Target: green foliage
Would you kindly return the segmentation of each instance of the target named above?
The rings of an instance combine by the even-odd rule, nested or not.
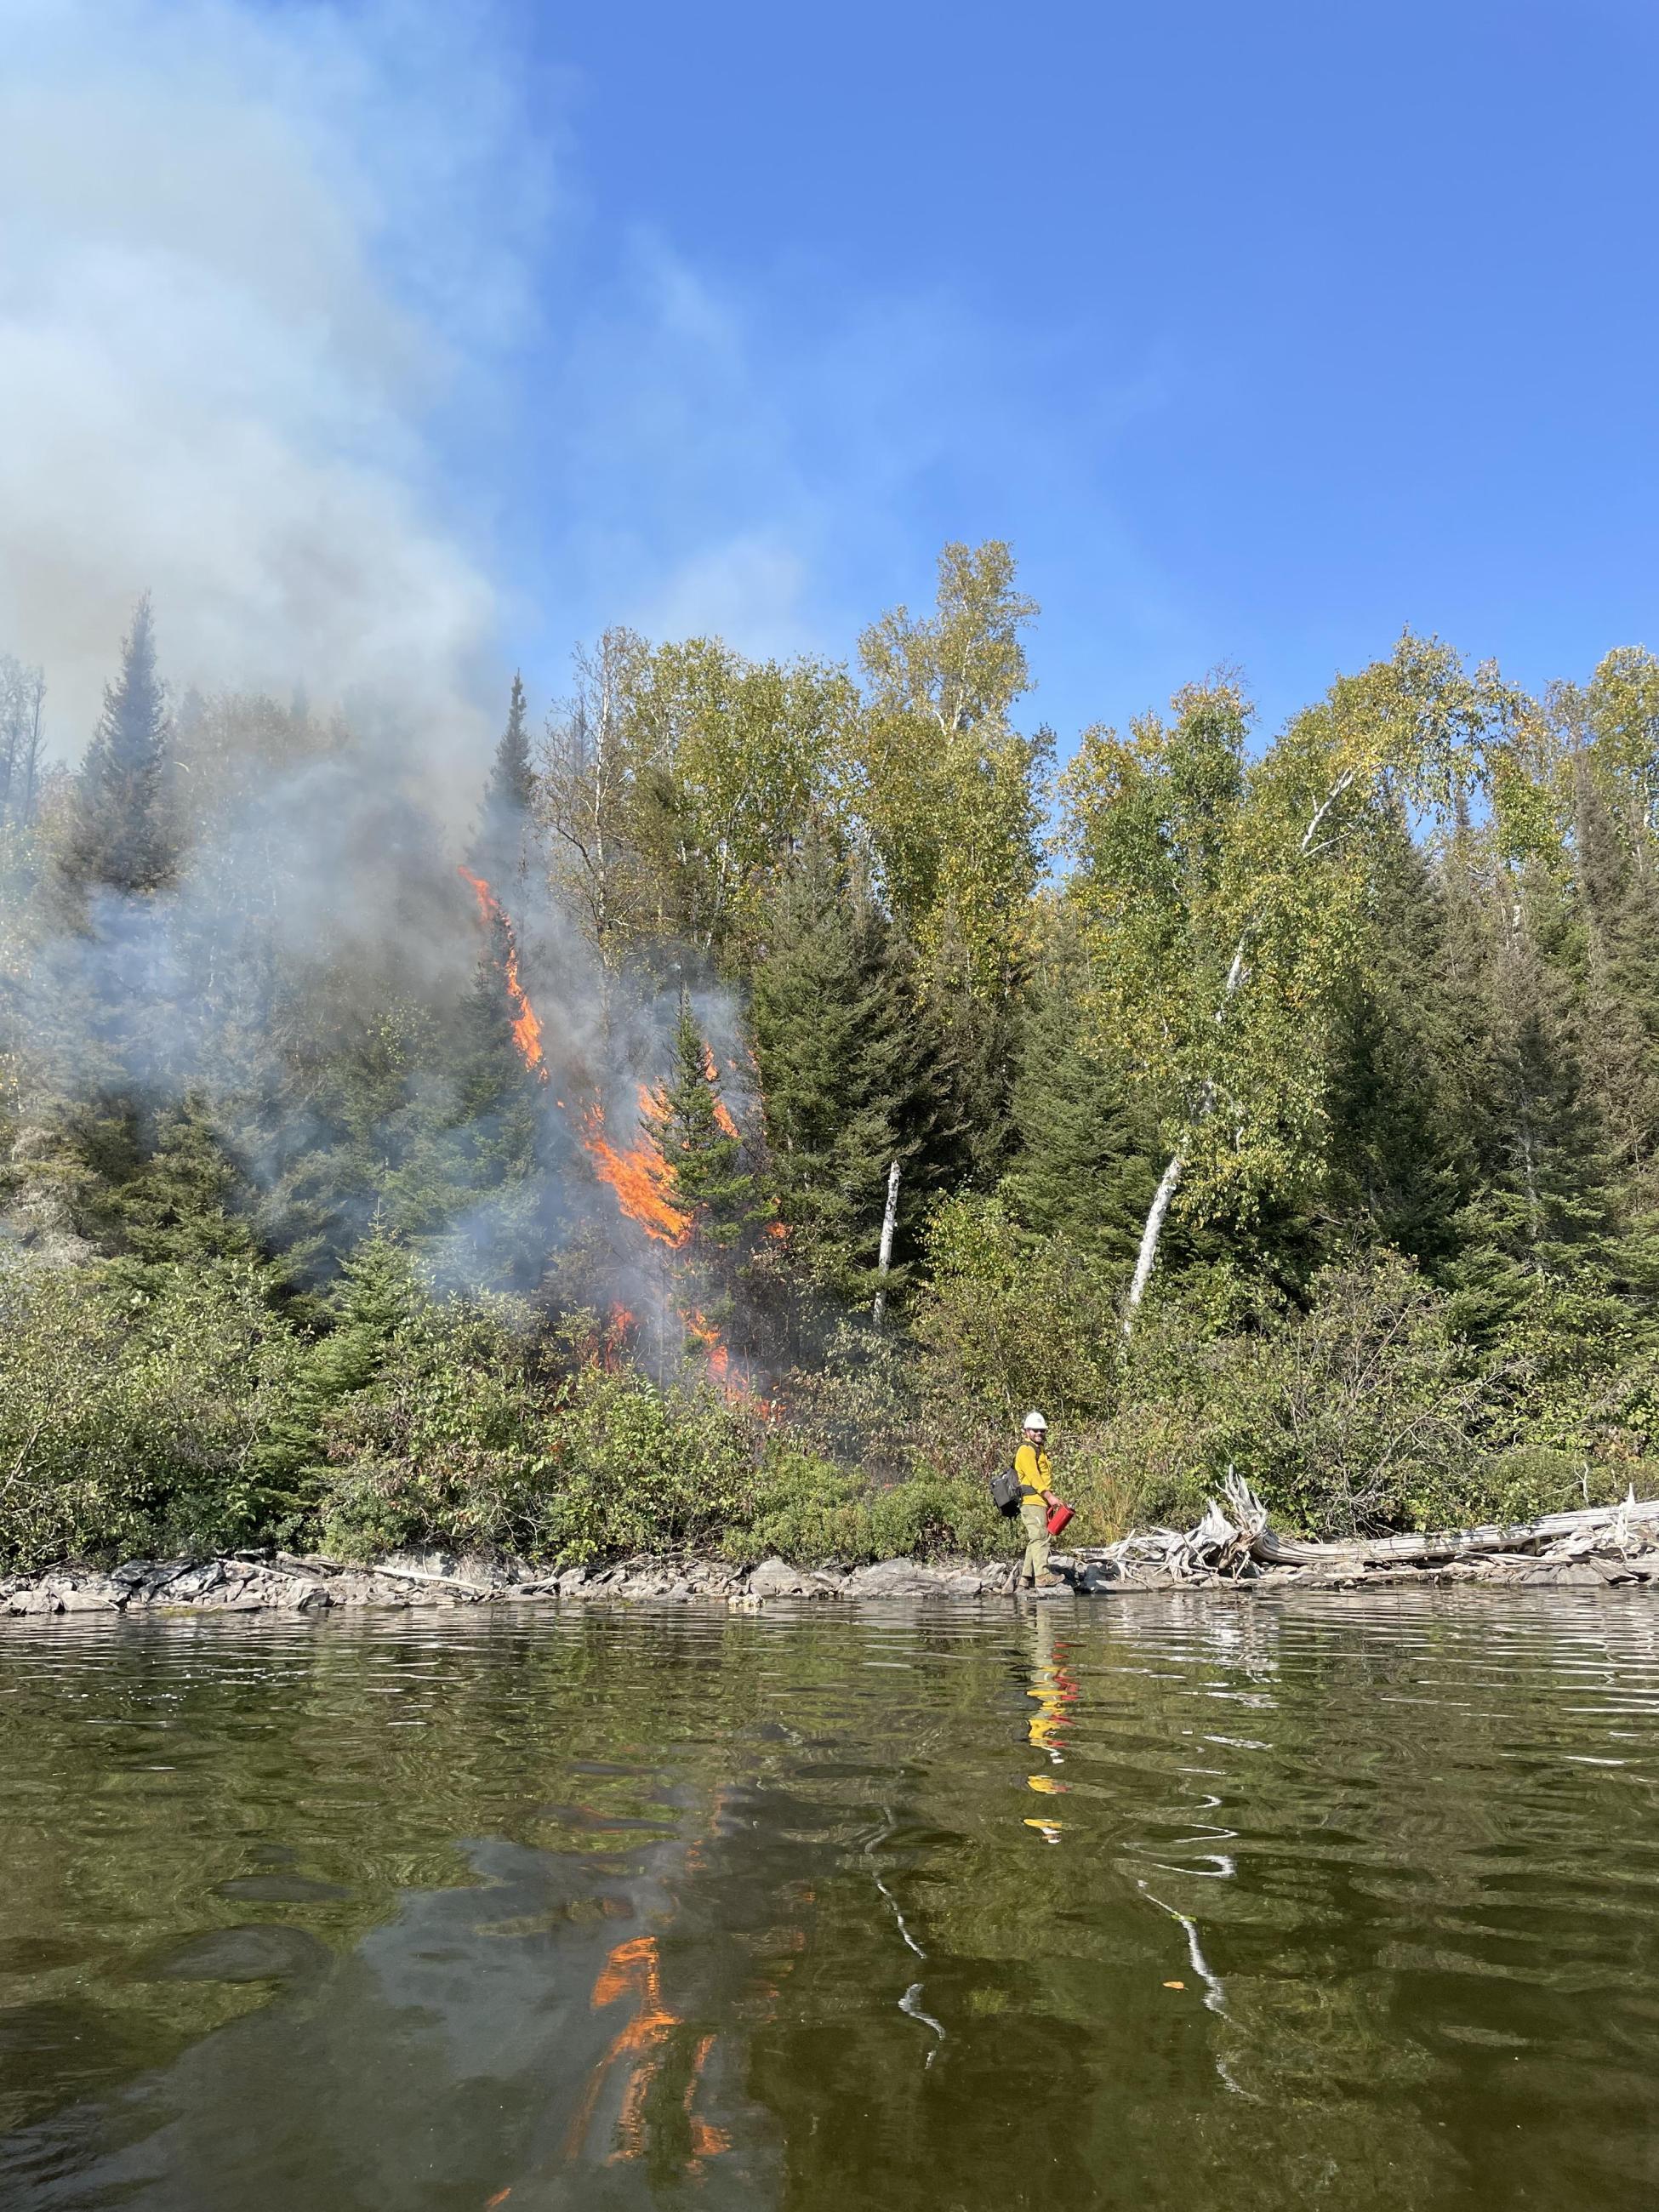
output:
[[[1016,1228],[1000,1200],[965,1195],[942,1202],[928,1226],[930,1295],[915,1316],[915,1331],[921,1355],[920,1386],[926,1401],[975,1472],[988,1472],[1008,1451],[1024,1407],[1038,1404],[1054,1419],[1085,1415],[1109,1402],[1118,1359],[1117,1272],[1060,1237],[1031,1237]]]
[[[515,673],[510,691],[507,717],[485,788],[477,830],[470,854],[471,866],[504,896],[528,872],[538,789],[530,745],[526,700],[520,675]]]
[[[1329,1533],[1599,1497],[1659,1461],[1659,659],[1628,648],[1538,702],[1413,635],[1259,743],[1241,685],[1225,674],[1177,694],[1170,715],[1086,732],[1062,781],[1054,884],[1042,884],[1050,738],[1018,730],[1032,607],[997,542],[946,547],[931,611],[896,610],[864,633],[858,668],[749,661],[714,638],[658,644],[613,629],[579,664],[576,695],[534,748],[515,680],[472,848],[526,932],[475,911],[444,823],[341,724],[262,697],[166,700],[143,605],[80,771],[40,771],[34,679],[0,657],[0,1222],[9,1337],[0,1353],[0,1547],[8,1558],[246,1539],[503,1548],[573,1559],[682,1545],[848,1557],[1004,1544],[981,1487],[1032,1401],[1054,1420],[1058,1477],[1090,1534],[1194,1513],[1231,1462],[1286,1520]],[[671,1247],[631,1227],[582,1150],[583,1114],[617,1094],[677,994],[672,1061],[639,1131],[690,1231]],[[733,1392],[677,1387],[674,1312],[730,1343]],[[748,1013],[758,1094],[732,1122],[707,1041]],[[524,1066],[508,975],[521,956],[556,1080]],[[877,1328],[873,1275],[890,1166],[902,1164],[896,1262]],[[307,845],[339,793],[351,797],[352,848],[317,864]],[[614,1317],[584,1340],[559,1314],[587,1304]]]
[[[1132,1261],[1161,1163],[1154,1164],[1157,1136],[1124,1062],[1113,1048],[1087,1036],[1075,981],[1083,953],[1069,917],[1062,914],[1026,998],[1011,1107],[1015,1138],[1012,1163],[1000,1189],[1012,1215],[1024,1227],[1048,1236],[1061,1235],[1097,1259],[1121,1264]]]
[[[1043,779],[1054,747],[1049,732],[1027,737],[1014,730],[1009,716],[1030,681],[1021,632],[1036,614],[1036,603],[1016,590],[1013,557],[1006,543],[990,541],[975,549],[953,543],[940,553],[936,611],[919,619],[901,605],[866,631],[859,647],[868,691],[855,738],[860,807],[891,907],[917,941],[929,970],[959,979],[976,995],[1006,993],[1027,949],[1031,893],[1037,879]]]
[[[101,714],[81,771],[64,867],[70,884],[82,894],[102,889],[131,896],[153,894],[168,880],[177,862],[167,778],[167,713],[165,691],[157,673],[151,611],[148,595],[138,602],[130,632],[123,641],[120,675],[106,690]]]
[[[217,1260],[161,1272],[156,1289],[145,1291],[105,1266],[68,1269],[9,1262],[0,1268],[0,1557],[28,1569],[69,1557],[185,1549],[203,1552],[246,1540],[264,1525],[270,1504],[255,1460],[261,1430],[290,1391],[296,1346],[272,1316],[258,1269],[243,1261]]]
[[[264,1488],[268,1512],[283,1534],[292,1540],[312,1532],[321,1490],[329,1418],[343,1402],[374,1382],[396,1342],[422,1311],[428,1297],[410,1255],[378,1227],[349,1259],[326,1309],[327,1327],[310,1340],[301,1340],[282,1398],[272,1407],[249,1456]]]
[[[579,914],[597,951],[612,966],[651,945],[687,944],[719,960],[744,952],[775,871],[813,818],[842,805],[854,695],[845,672],[813,661],[750,663],[717,639],[653,647],[628,630],[612,629],[578,664],[577,693],[550,733],[548,763],[540,781],[538,807],[549,839],[553,883]]]
[[[790,1260],[814,1284],[851,1304],[872,1297],[889,1168],[896,1158],[906,1170],[935,1118],[923,1089],[927,1063],[916,1019],[914,982],[893,930],[860,872],[821,828],[812,834],[781,873],[763,910],[763,951],[751,978],[749,1012],[755,1056],[765,1109],[770,1184],[777,1218],[788,1228]],[[901,1182],[901,1224],[908,1231],[917,1210],[917,1178]]]

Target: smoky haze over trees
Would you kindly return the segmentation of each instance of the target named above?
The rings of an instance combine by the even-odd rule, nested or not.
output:
[[[751,662],[714,637],[656,643],[618,628],[576,654],[568,697],[534,709],[515,677],[470,812],[459,821],[386,733],[263,697],[168,690],[166,606],[138,602],[80,763],[52,770],[41,750],[49,676],[0,656],[0,1542],[7,1560],[276,1539],[360,1552],[419,1540],[565,1558],[690,1545],[817,1558],[999,1540],[981,1485],[1026,1403],[1048,1411],[1086,1534],[1187,1511],[1231,1460],[1288,1521],[1325,1533],[1537,1510],[1620,1492],[1659,1451],[1659,661],[1632,647],[1535,700],[1435,641],[1407,636],[1273,732],[1257,729],[1242,679],[1212,672],[1127,728],[1085,730],[1059,770],[1054,735],[1026,727],[1036,616],[1004,544],[945,549],[933,605],[874,621],[851,664]],[[896,1163],[896,1230],[884,1273],[880,1239]]]

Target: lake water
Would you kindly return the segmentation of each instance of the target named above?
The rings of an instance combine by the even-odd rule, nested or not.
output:
[[[1659,2185],[1659,1610],[1645,1597],[1411,1595],[1257,1601],[1180,1595],[932,1613],[797,1608],[400,1614],[362,1620],[11,1623],[0,1635],[0,2206],[215,2212],[517,2212],[651,2205],[990,2212],[1017,2207],[1649,2207]]]

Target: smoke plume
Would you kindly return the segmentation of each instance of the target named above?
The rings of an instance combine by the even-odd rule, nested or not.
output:
[[[443,514],[434,459],[447,411],[485,403],[492,360],[521,319],[520,258],[547,204],[543,181],[524,168],[505,82],[477,56],[496,49],[483,15],[386,6],[264,9],[187,0],[0,0],[0,646],[46,669],[55,745],[78,753],[136,597],[150,590],[174,682],[372,701],[408,744],[439,757],[477,748],[481,698],[493,696],[494,590],[478,553]]]

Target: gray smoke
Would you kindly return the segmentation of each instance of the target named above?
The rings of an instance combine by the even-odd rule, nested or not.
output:
[[[495,592],[477,555],[442,515],[430,441],[443,412],[486,398],[492,357],[520,313],[520,260],[546,201],[537,178],[504,172],[511,94],[491,69],[489,13],[386,5],[261,9],[184,0],[0,0],[0,645],[46,668],[54,743],[78,752],[136,597],[150,589],[175,681],[278,690],[302,680],[320,700],[372,699],[410,745],[442,762],[482,744],[481,699],[494,699]]]

